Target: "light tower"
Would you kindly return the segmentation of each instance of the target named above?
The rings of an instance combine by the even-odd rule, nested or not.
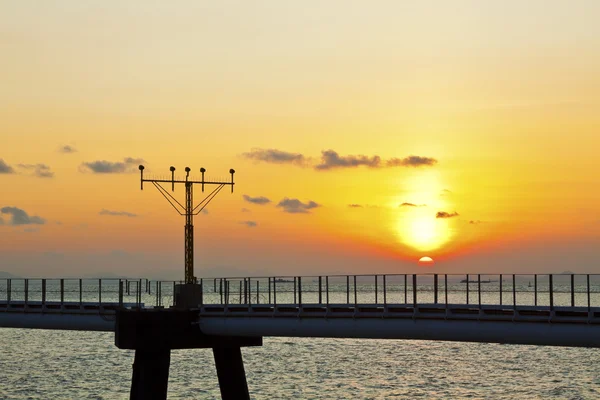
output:
[[[191,284],[196,283],[196,279],[194,275],[194,248],[193,225],[193,217],[201,212],[224,187],[230,185],[233,194],[234,178],[235,169],[230,169],[231,181],[227,182],[223,181],[205,181],[205,168],[199,168],[202,175],[202,181],[189,180],[189,176],[191,169],[188,167],[185,168],[186,175],[184,180],[175,180],[175,173],[176,167],[170,166],[171,179],[144,179],[144,165],[139,165],[141,177],[141,189],[142,191],[144,182],[151,182],[163,196],[180,215],[184,215],[186,220],[185,231],[185,248],[184,252],[185,266],[185,284]],[[216,185],[216,188],[194,207],[193,202],[193,184],[201,184],[203,193],[205,185]],[[171,183],[171,188],[174,193],[175,189],[175,184],[185,184],[185,206],[183,205],[160,184],[162,183]]]

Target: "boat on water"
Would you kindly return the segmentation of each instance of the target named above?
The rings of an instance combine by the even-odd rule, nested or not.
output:
[[[279,283],[292,283],[295,281],[293,280],[289,280],[278,278],[274,280],[274,282]]]
[[[480,280],[482,281],[474,280],[470,280],[464,279],[459,282],[461,283],[491,283],[495,281],[489,280]]]

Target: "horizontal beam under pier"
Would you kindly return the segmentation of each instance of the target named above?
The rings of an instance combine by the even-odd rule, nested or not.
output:
[[[50,313],[31,313],[9,312],[2,312],[0,315],[0,328],[48,329],[59,330],[99,331],[106,332],[113,332],[115,328],[115,314],[110,315],[88,314]]]
[[[201,317],[200,328],[203,333],[210,335],[296,337],[387,339],[402,339],[471,342],[578,347],[600,348],[600,324],[571,323],[527,322],[458,320],[392,319],[313,318],[227,317]]]

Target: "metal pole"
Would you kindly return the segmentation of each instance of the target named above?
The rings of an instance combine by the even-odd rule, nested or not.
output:
[[[273,297],[275,307],[277,304],[276,293],[277,295],[276,288],[276,281],[274,277],[273,279]]]
[[[574,307],[575,307],[575,293],[574,278],[574,274],[571,274],[571,306]]]
[[[25,279],[24,295],[25,297],[25,307],[27,307],[28,303],[28,298],[29,280],[27,279]]]
[[[61,308],[64,304],[64,279],[60,279],[60,296]]]
[[[384,306],[388,305],[387,304],[387,299],[386,282],[386,275],[383,275],[383,290],[384,302]]]
[[[438,302],[438,274],[434,274],[434,304],[437,304]]]
[[[328,306],[329,304],[329,280],[327,275],[326,277],[326,300]]]
[[[119,303],[119,308],[122,308],[123,306],[123,283],[121,279],[119,279],[118,299]]]
[[[82,279],[79,279],[79,296],[80,308],[82,305],[82,292],[83,290]]]
[[[478,275],[478,303],[480,309],[481,307],[481,277],[479,273]]]
[[[42,279],[42,305],[44,308],[46,301],[46,279]]]
[[[189,182],[185,182],[186,196],[186,200],[185,215],[186,219],[185,232],[185,246],[184,250],[185,254],[185,283],[190,284],[195,283],[194,270],[194,250],[193,227],[193,184]]]
[[[320,275],[318,278],[318,286],[319,292],[318,294],[319,304],[322,304],[322,278]]]
[[[549,276],[549,289],[550,305],[550,309],[552,312],[554,308],[553,289],[553,276],[551,273]]]
[[[379,276],[375,275],[375,304],[378,304],[378,277]]]
[[[350,296],[349,292],[350,288],[349,277],[347,274],[346,279],[347,283],[346,287],[347,291],[347,304],[350,304]]]
[[[447,309],[448,303],[448,278],[447,274],[444,275],[444,279],[445,297],[445,305]]]
[[[259,284],[259,279],[257,279],[256,284],[256,304],[260,304],[259,295],[259,289],[260,291]]]
[[[408,304],[408,300],[407,283],[407,276],[405,273],[404,278],[404,290],[405,304]]]
[[[239,281],[239,304],[242,304],[242,281]]]
[[[516,309],[517,302],[516,301],[516,279],[515,274],[512,275],[513,285],[513,308]]]
[[[301,281],[301,277],[298,277],[298,304],[300,308],[302,305],[302,290]]]
[[[417,308],[416,307],[417,303],[417,275],[415,274],[413,274],[413,307]]]
[[[219,280],[219,285],[220,303],[223,304],[224,304],[223,293],[223,281],[221,277]]]
[[[11,279],[7,279],[7,303],[9,304],[11,303],[12,281]]]
[[[268,277],[268,298],[269,304],[272,304],[271,297],[271,279],[272,278]]]
[[[214,293],[216,293],[216,278],[214,278]]]
[[[297,293],[296,295],[297,287],[297,279],[298,278],[294,277],[294,304],[298,303],[297,302]]]
[[[249,277],[248,276],[247,281],[248,297],[247,301],[250,306],[252,302],[251,298],[252,296],[251,289],[251,278]]]
[[[590,289],[590,276],[591,275],[587,274],[587,296],[588,312],[590,311],[591,307]]]
[[[354,301],[355,307],[357,304],[357,278],[355,274],[353,277],[354,295]]]
[[[500,300],[500,305],[504,304],[503,303],[503,277],[501,273],[499,276],[499,282]]]

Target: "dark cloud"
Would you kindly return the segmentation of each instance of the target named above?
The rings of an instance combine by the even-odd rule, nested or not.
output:
[[[256,227],[258,225],[256,221],[242,221],[239,223],[246,225],[246,226],[251,228]]]
[[[391,167],[411,167],[432,166],[437,164],[437,160],[433,158],[412,155],[401,159],[399,158],[392,158],[386,162],[386,166]]]
[[[426,207],[426,204],[420,204],[418,205],[413,203],[407,202],[401,203],[399,207]]]
[[[46,223],[46,220],[38,216],[30,216],[23,210],[16,207],[4,207],[0,209],[0,213],[10,215],[11,217],[9,223],[7,224],[15,226],[20,225],[41,225]]]
[[[54,176],[54,173],[51,171],[49,166],[45,164],[37,163],[39,164],[18,164],[18,167],[21,168],[29,170],[33,170],[33,175],[43,178],[50,178]]]
[[[208,208],[207,210],[206,208],[201,210],[202,214],[206,214],[205,215],[209,214]]]
[[[137,217],[138,215],[136,214],[124,211],[113,211],[105,209],[102,209],[99,213],[99,215],[116,216],[133,217]]]
[[[285,198],[279,202],[276,206],[283,208],[283,211],[289,213],[310,213],[310,209],[318,208],[320,205],[313,201],[309,201],[308,203],[304,203],[297,199]]]
[[[470,219],[469,224],[474,225],[476,225],[482,223],[482,221],[478,220],[471,220]]]
[[[303,154],[297,153],[293,153],[279,150],[275,149],[266,149],[256,148],[248,152],[242,154],[243,157],[253,160],[267,162],[267,163],[284,164],[290,164],[303,165],[306,160]]]
[[[363,208],[363,206],[359,204],[349,204],[348,207],[353,208]]]
[[[137,165],[145,162],[140,158],[134,158],[128,157],[124,158],[122,162],[112,162],[104,160],[99,160],[91,162],[85,162],[81,164],[80,169],[81,172],[91,172],[100,174],[107,173],[124,173],[133,172],[137,171]]]
[[[63,153],[68,154],[77,152],[77,148],[76,150],[73,146],[67,145],[63,145],[65,146],[61,146],[58,151],[61,153]]]
[[[381,159],[379,156],[374,156],[370,157],[362,155],[357,155],[341,156],[333,150],[322,151],[321,158],[321,163],[315,166],[315,169],[320,170],[327,170],[337,168],[351,168],[361,166],[366,166],[372,168],[376,168],[380,167]]]
[[[267,204],[271,202],[271,200],[263,196],[256,197],[252,197],[247,195],[243,195],[244,200],[250,203],[261,205],[263,205]]]
[[[436,164],[438,160],[431,158],[411,155],[405,158],[393,158],[384,162],[379,155],[372,156],[356,155],[340,156],[335,150],[330,150],[322,151],[321,158],[321,162],[315,166],[315,170],[328,170],[338,168],[353,168],[361,166],[365,166],[369,168],[396,167],[410,167],[431,166]]]
[[[242,212],[247,213],[251,212],[251,210],[246,208],[242,208],[241,211]]]
[[[15,172],[13,168],[9,165],[2,159],[0,157],[0,174],[11,174]]]
[[[456,212],[450,213],[443,211],[438,211],[436,215],[436,218],[450,218],[455,217],[460,215]]]

